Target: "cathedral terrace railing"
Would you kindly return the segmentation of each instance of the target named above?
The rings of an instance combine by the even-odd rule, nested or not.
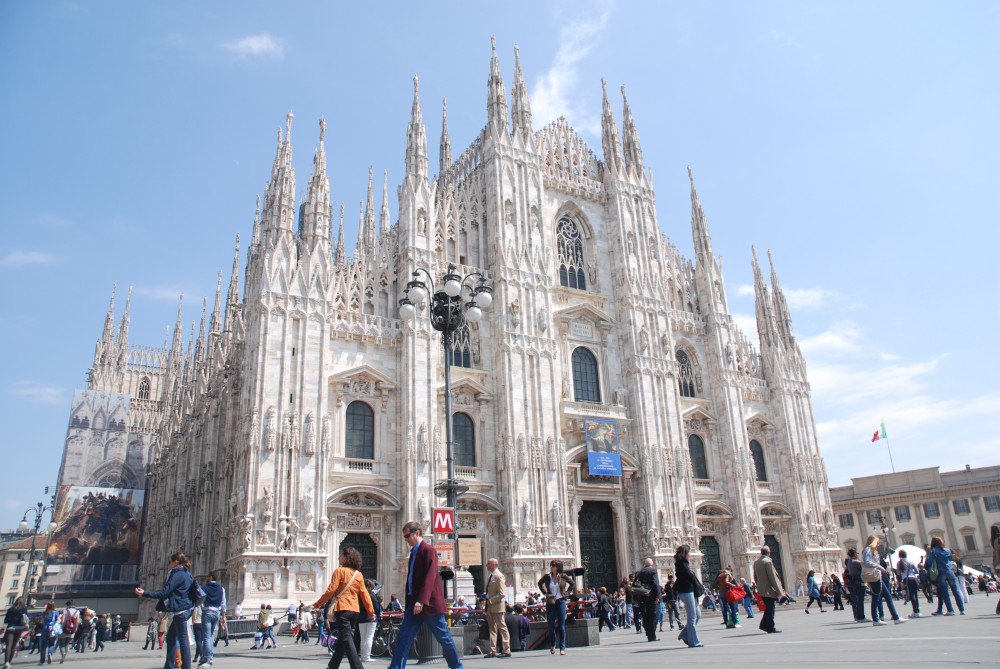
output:
[[[455,470],[457,477],[464,479],[476,479],[476,468],[460,467],[456,467]]]
[[[358,471],[372,473],[374,468],[374,462],[370,460],[361,460],[347,459],[347,467],[348,471]]]
[[[694,479],[695,488],[698,490],[712,490],[712,483],[710,479]]]

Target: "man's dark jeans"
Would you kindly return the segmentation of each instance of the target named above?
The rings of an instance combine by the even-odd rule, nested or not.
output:
[[[775,612],[776,598],[766,597],[762,597],[765,607],[759,626],[760,629],[766,632],[772,632],[776,629],[774,620]]]

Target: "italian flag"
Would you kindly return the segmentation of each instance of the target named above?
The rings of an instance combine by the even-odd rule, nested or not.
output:
[[[875,430],[872,442],[880,441],[878,440],[882,439],[887,439],[887,434],[883,419],[880,429]]]

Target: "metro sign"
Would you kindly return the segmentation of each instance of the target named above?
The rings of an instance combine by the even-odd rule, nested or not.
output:
[[[433,510],[433,533],[454,533],[455,529],[455,524],[454,509],[448,508],[437,508]]]

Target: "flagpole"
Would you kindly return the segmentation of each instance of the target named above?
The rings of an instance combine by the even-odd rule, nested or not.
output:
[[[886,429],[885,431],[884,420],[883,418],[881,425],[882,430],[885,437],[886,444],[892,470],[893,473],[895,473],[895,470],[887,433]]]

